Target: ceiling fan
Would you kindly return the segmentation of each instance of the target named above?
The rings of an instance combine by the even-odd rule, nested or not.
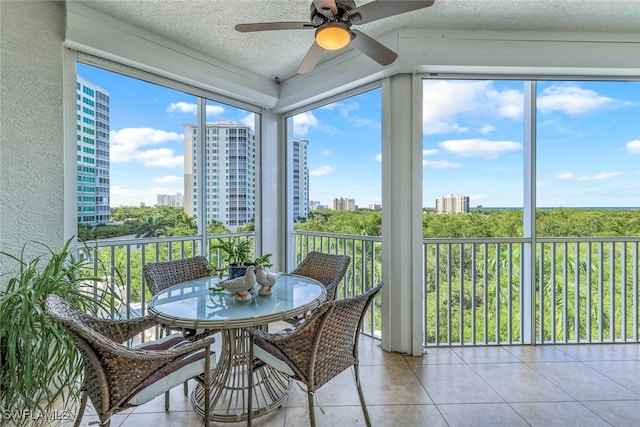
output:
[[[391,64],[397,58],[397,54],[376,40],[355,29],[351,29],[352,25],[361,25],[395,15],[428,7],[434,4],[435,0],[378,0],[356,7],[354,0],[312,0],[310,22],[275,22],[239,24],[234,27],[238,32],[249,32],[279,30],[316,29],[315,40],[299,67],[298,73],[307,73],[313,70],[317,64],[324,50],[337,50],[349,45],[357,49],[383,66]]]

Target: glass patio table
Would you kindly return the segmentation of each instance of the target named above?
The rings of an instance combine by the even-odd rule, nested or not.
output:
[[[237,301],[231,291],[214,291],[220,279],[213,277],[198,279],[173,286],[155,295],[149,304],[149,311],[161,324],[177,328],[221,330],[221,347],[218,363],[211,375],[210,394],[210,421],[235,422],[247,419],[247,393],[248,385],[247,368],[250,340],[244,328],[252,326],[266,331],[269,323],[291,318],[305,314],[317,307],[326,299],[325,287],[317,281],[306,277],[290,274],[283,274],[277,279],[270,296],[259,296],[257,283],[251,291],[252,298],[248,301]],[[262,415],[282,405],[290,390],[291,382],[289,377],[266,365],[254,372],[254,416]],[[198,414],[204,417],[205,392],[203,384],[198,384],[191,394],[191,403]]]

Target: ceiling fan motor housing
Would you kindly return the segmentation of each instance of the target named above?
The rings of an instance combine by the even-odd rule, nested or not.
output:
[[[356,7],[354,0],[336,0],[335,3],[337,8],[337,12],[334,16],[330,9],[318,10],[314,2],[312,2],[310,8],[311,11],[310,20],[316,28],[317,27],[327,22],[340,22],[351,26],[349,12]]]

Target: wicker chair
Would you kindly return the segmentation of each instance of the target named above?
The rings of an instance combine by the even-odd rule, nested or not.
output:
[[[148,342],[132,348],[122,344],[150,327],[156,326],[157,322],[148,316],[127,320],[100,319],[81,312],[57,295],[48,295],[46,301],[46,312],[51,318],[60,323],[74,340],[84,362],[83,395],[75,425],[79,427],[87,402],[87,398],[90,398],[102,426],[108,426],[112,415],[130,407],[141,405],[162,394],[167,390],[191,378],[195,378],[208,384],[211,370],[215,365],[215,353],[211,352],[210,346],[215,340],[211,337],[193,343],[176,333],[156,341]],[[210,405],[208,392],[205,398],[205,425],[208,425]]]
[[[143,268],[146,283],[152,295],[154,295],[174,285],[188,281],[210,276],[211,271],[208,266],[208,260],[203,256],[195,256],[189,258],[160,262],[154,262],[146,263]],[[216,333],[219,330],[173,329],[166,325],[162,325],[164,331],[168,334],[176,330],[180,332],[190,340],[197,340]],[[183,386],[185,397],[188,393],[188,383],[186,381]],[[166,398],[167,406],[169,400],[169,396],[167,391]]]
[[[344,276],[350,263],[350,256],[311,251],[291,273],[311,278],[317,280],[325,286],[328,300],[332,300],[336,298],[337,286]]]
[[[371,425],[360,381],[358,353],[358,341],[362,320],[372,300],[383,286],[382,281],[366,293],[356,297],[325,302],[308,317],[290,328],[274,333],[268,333],[255,328],[246,328],[254,341],[250,348],[248,375],[248,416],[247,425],[250,426],[253,415],[252,405],[253,393],[253,371],[266,364],[287,374],[294,379],[305,383],[307,389],[310,421],[311,427],[315,426],[314,397],[315,391],[352,365],[355,373],[355,380],[367,427]]]
[[[211,272],[209,268],[207,259],[203,256],[196,256],[190,258],[161,262],[154,262],[146,263],[143,268],[146,283],[152,295],[154,295],[174,285],[188,281],[210,276]]]

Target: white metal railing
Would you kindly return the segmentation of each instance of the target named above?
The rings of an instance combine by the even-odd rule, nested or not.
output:
[[[578,238],[536,238],[535,265],[526,270],[525,246],[531,244],[531,240],[524,238],[479,238],[423,239],[425,303],[424,346],[514,344],[526,342],[522,336],[526,320],[523,308],[526,301],[532,301],[535,320],[536,343],[580,343],[639,342],[640,298],[639,258],[640,237],[582,237]],[[95,259],[113,266],[112,276],[120,275],[121,295],[125,303],[119,310],[122,315],[133,316],[145,313],[150,296],[144,283],[141,266],[147,262],[177,259],[198,254],[203,243],[200,236],[115,240],[88,242],[86,251]],[[351,264],[337,291],[337,298],[349,297],[370,289],[381,279],[382,240],[378,237],[295,231],[294,236],[295,259],[297,264],[312,250],[351,255]],[[363,332],[380,338],[381,321],[380,296],[374,302],[363,327]],[[209,251],[212,239],[253,239],[253,233],[209,235],[203,252],[219,268],[222,254]],[[534,300],[525,298],[523,285],[530,281],[523,273],[534,270]]]

